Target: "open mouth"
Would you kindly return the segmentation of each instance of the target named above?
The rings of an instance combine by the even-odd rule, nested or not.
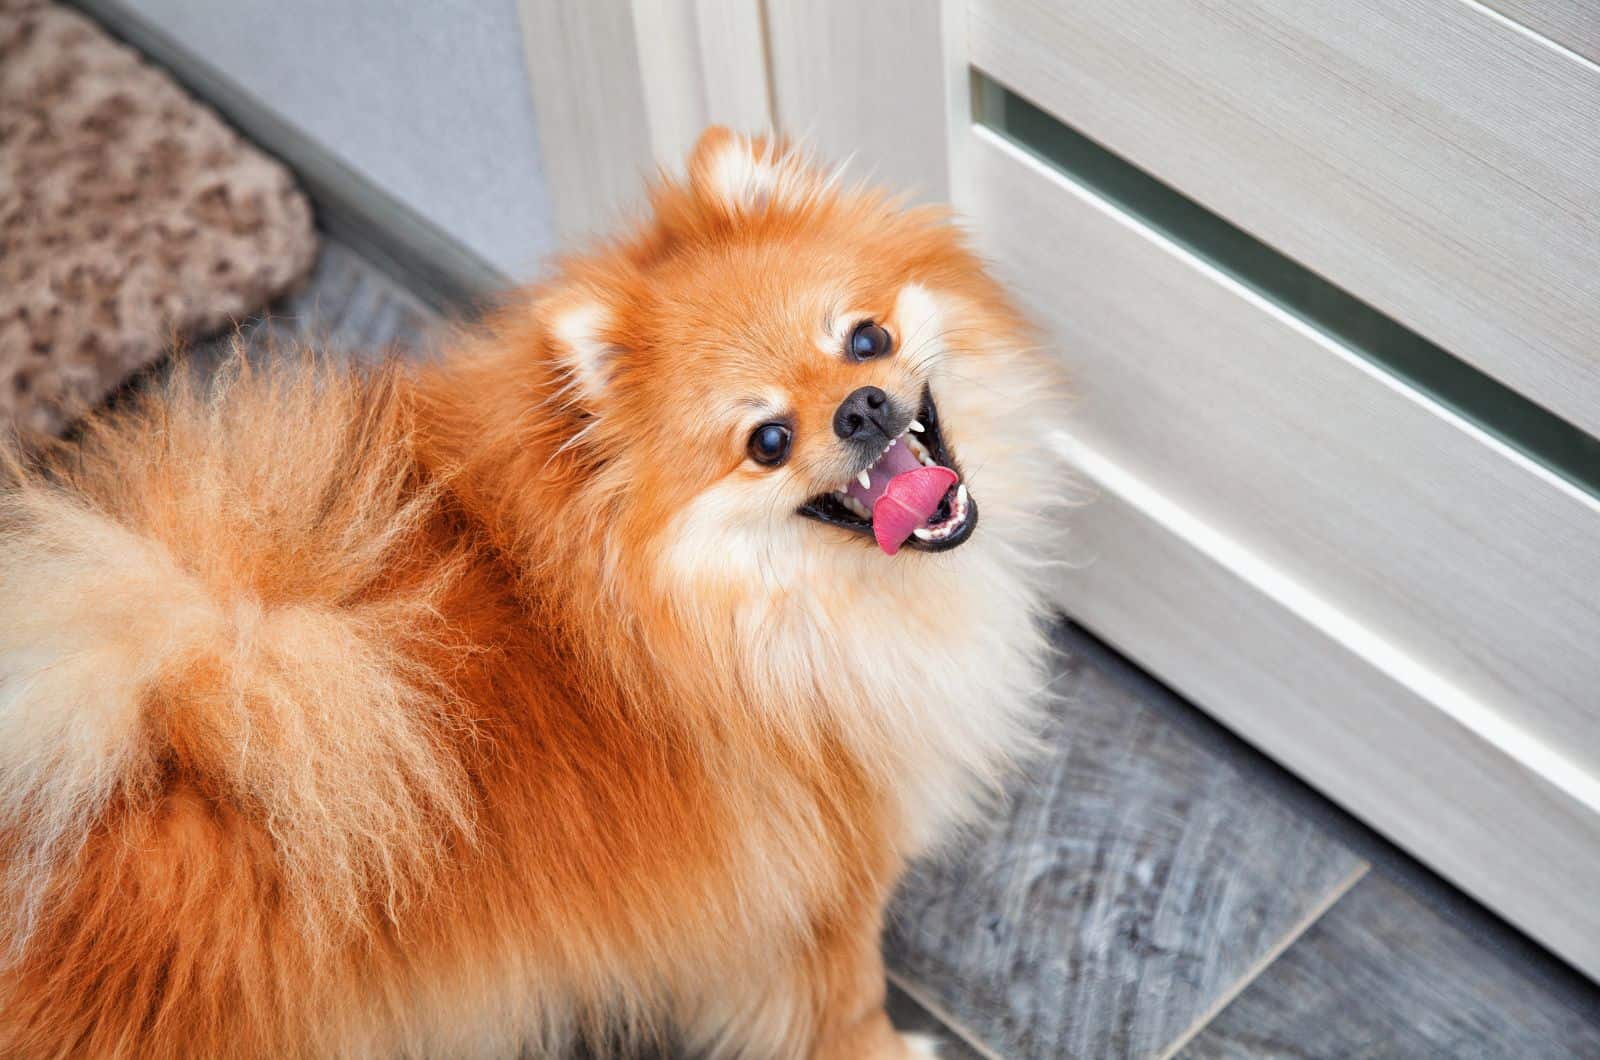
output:
[[[938,412],[930,391],[925,387],[917,416],[900,435],[890,440],[879,455],[846,484],[810,499],[797,510],[801,515],[875,539],[884,552],[893,555],[901,546],[928,552],[948,551],[967,541],[977,524],[977,507],[942,436]]]

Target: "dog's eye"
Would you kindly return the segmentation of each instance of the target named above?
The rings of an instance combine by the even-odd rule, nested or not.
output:
[[[852,358],[858,361],[869,360],[887,355],[892,350],[892,337],[886,329],[872,321],[866,321],[857,326],[851,334],[849,342],[849,351]]]
[[[788,426],[778,423],[769,423],[759,427],[752,433],[748,445],[749,456],[756,462],[765,465],[772,466],[784,462],[789,452],[793,434]]]

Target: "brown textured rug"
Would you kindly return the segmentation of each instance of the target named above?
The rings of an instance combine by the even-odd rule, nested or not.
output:
[[[0,426],[57,433],[133,373],[157,360],[176,343],[215,331],[264,307],[305,275],[317,252],[310,207],[284,167],[256,150],[166,76],[80,15],[43,0],[0,0]]]

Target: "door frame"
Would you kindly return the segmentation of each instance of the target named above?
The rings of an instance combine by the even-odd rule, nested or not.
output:
[[[643,183],[660,171],[679,172],[690,147],[706,125],[720,124],[750,134],[776,133],[801,143],[828,161],[850,159],[850,175],[910,191],[917,200],[941,202],[962,199],[962,151],[972,110],[961,0],[936,0],[938,18],[928,19],[928,0],[810,0],[794,4],[755,0],[518,0],[529,77],[558,238],[568,244],[600,235],[643,205]]]

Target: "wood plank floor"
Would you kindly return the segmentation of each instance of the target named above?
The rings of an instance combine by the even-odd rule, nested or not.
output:
[[[326,240],[306,285],[259,316],[238,322],[237,332],[217,336],[190,350],[189,359],[200,371],[211,367],[229,352],[235,341],[241,341],[253,351],[286,350],[306,343],[335,354],[370,360],[393,350],[415,355],[428,351],[443,325],[439,317],[423,303],[342,244]]]
[[[989,829],[912,872],[892,910],[887,949],[893,965],[909,981],[916,982],[975,1037],[1001,1055],[1017,1057],[1158,1056],[1343,891],[1365,868],[1365,862],[1275,800],[1273,791],[1245,775],[1193,736],[1176,728],[1114,678],[1082,632],[1062,626],[1053,688],[1051,754],[1019,778],[1011,804]]]
[[[1353,889],[1198,1034],[1179,1055],[1187,1060],[1262,1056],[1522,1058],[1600,1057],[1600,1031],[1592,985],[1572,977],[1561,982],[1539,981],[1489,939],[1476,938],[1445,920],[1390,879],[1374,872]]]
[[[891,1011],[898,1025],[936,1034],[951,1059],[1146,1057],[1181,1050],[1182,1057],[1600,1056],[1600,992],[1082,631],[1064,622],[1057,628],[1049,752],[1019,775],[1011,797],[989,820],[909,875],[895,901],[884,941],[892,968]],[[442,329],[426,306],[348,249],[330,242],[307,288],[239,330],[241,339],[259,352],[307,342],[362,358],[381,350],[427,351]],[[229,339],[198,345],[188,363],[203,373],[225,352]]]

